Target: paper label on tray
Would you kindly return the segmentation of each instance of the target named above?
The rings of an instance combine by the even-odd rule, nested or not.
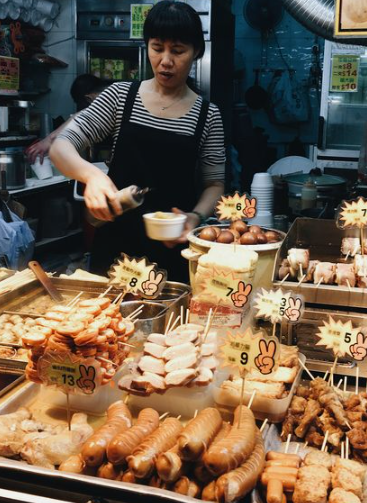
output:
[[[221,198],[218,202],[216,208],[216,214],[219,220],[229,220],[233,221],[245,218],[246,219],[250,219],[255,217],[256,213],[256,206],[257,202],[256,198],[251,198],[245,193],[242,195],[235,191],[234,195],[221,196]]]
[[[358,228],[362,228],[367,226],[367,199],[360,197],[358,199],[346,201],[342,201],[337,210],[336,224],[339,228],[344,229],[352,228],[356,227]]]
[[[315,344],[326,346],[327,349],[332,349],[335,355],[341,357],[348,353],[354,360],[360,361],[364,360],[367,354],[367,338],[360,332],[361,328],[360,327],[354,328],[351,321],[344,323],[341,321],[336,321],[329,315],[329,322],[324,321],[324,326],[319,327],[319,331],[316,335],[321,339]]]
[[[148,299],[154,299],[160,294],[167,280],[167,272],[162,269],[158,269],[156,264],[150,263],[146,257],[139,258],[135,257],[130,257],[122,252],[120,258],[117,258],[109,270],[108,275],[111,279],[109,284],[122,289],[127,292],[141,296]]]
[[[276,370],[279,358],[279,342],[277,338],[266,336],[263,331],[253,333],[249,326],[245,331],[232,330],[228,330],[225,343],[219,347],[219,355],[223,361],[222,365],[233,367],[239,369],[240,373],[249,372],[256,370],[265,376]]]
[[[254,303],[255,317],[269,320],[273,323],[281,322],[283,319],[290,323],[298,323],[304,311],[304,300],[302,296],[288,292],[284,292],[280,289],[274,290],[265,290],[263,288],[257,292],[254,298]]]
[[[66,393],[93,394],[97,388],[101,385],[102,376],[100,363],[93,358],[81,358],[71,353],[61,353],[50,351],[42,356],[38,362],[38,372],[40,378],[46,386],[55,386]]]
[[[252,290],[252,286],[250,283],[246,284],[232,272],[227,272],[219,268],[214,267],[211,271],[210,275],[204,280],[203,287],[204,285],[203,295],[212,300],[216,304],[221,303],[236,308],[242,309],[247,303]]]

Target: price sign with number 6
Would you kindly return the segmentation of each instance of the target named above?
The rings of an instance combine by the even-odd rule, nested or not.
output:
[[[251,198],[244,194],[240,195],[237,191],[232,195],[221,196],[221,198],[218,202],[216,208],[216,213],[219,220],[229,220],[233,221],[243,219],[250,219],[255,217],[256,213],[256,208],[257,202],[256,198]]]
[[[166,271],[157,268],[156,264],[150,263],[146,257],[141,258],[131,257],[123,253],[120,258],[116,259],[108,272],[110,279],[110,284],[127,292],[140,295],[142,297],[149,299],[154,299],[160,294],[165,284],[167,277]]]

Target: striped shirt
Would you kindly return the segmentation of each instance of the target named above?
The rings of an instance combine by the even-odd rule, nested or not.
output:
[[[57,137],[70,141],[78,151],[94,143],[98,143],[111,134],[113,139],[112,156],[113,155],[120,128],[124,108],[128,91],[131,84],[130,82],[120,82],[113,84],[107,88],[95,99],[91,105],[72,120]],[[224,137],[221,115],[217,106],[210,103],[207,116],[199,146],[199,154],[200,166],[203,180],[218,181],[224,181],[224,166],[225,160]],[[199,96],[189,112],[180,118],[162,118],[152,115],[144,106],[138,92],[133,106],[130,121],[136,124],[190,136],[194,135],[203,99]]]

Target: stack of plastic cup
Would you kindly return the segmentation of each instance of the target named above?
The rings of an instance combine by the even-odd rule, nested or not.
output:
[[[273,213],[274,191],[274,186],[271,174],[264,172],[266,173],[255,173],[251,186],[251,197],[257,199],[256,209],[257,208],[255,217],[248,222],[251,224],[270,227],[273,225]]]

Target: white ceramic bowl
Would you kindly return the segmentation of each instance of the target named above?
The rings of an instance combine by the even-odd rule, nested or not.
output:
[[[170,240],[174,240],[180,237],[184,229],[184,226],[187,219],[187,215],[178,214],[167,212],[157,212],[153,213],[148,213],[143,215],[144,222],[147,235],[150,239],[162,241]],[[156,216],[160,214],[166,216],[167,218]]]

